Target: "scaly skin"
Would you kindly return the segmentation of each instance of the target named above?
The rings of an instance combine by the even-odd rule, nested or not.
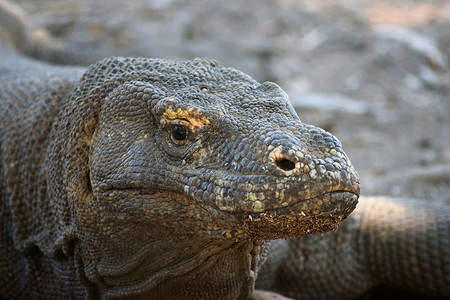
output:
[[[299,120],[283,99],[285,95],[273,83],[260,85],[241,73],[216,67],[212,61],[179,63],[149,59],[151,74],[143,70],[113,74],[114,59],[90,69],[74,95],[73,90],[85,69],[53,67],[15,56],[14,51],[69,65],[87,61],[79,54],[62,50],[45,31],[30,31],[26,15],[10,3],[0,0],[0,52],[4,54],[0,59],[0,299],[107,298],[129,294],[133,297],[172,299],[245,299],[251,292],[258,269],[269,252],[268,260],[259,271],[257,286],[300,299],[345,299],[358,297],[377,285],[395,286],[430,297],[450,298],[450,213],[448,209],[375,198],[363,198],[357,209],[337,232],[276,241],[269,247],[260,240],[330,230],[352,209],[354,199],[345,199],[348,195],[336,193],[320,197],[320,190],[348,189],[357,191],[355,175],[350,175],[350,182],[339,182],[339,172],[330,173],[327,180],[321,160],[309,160],[329,148],[341,146],[331,136],[299,124]],[[188,141],[170,141],[167,127],[188,126]],[[260,290],[252,294],[252,299],[279,299],[283,298]],[[152,97],[134,92],[128,82],[132,85],[151,87]],[[125,69],[130,70],[146,61],[129,59]],[[176,137],[184,136],[178,127]],[[331,177],[336,180],[322,186]],[[188,154],[180,156],[182,147]]]
[[[246,299],[252,293],[264,246],[263,241],[332,230],[355,208],[359,193],[358,177],[337,139],[321,129],[301,123],[283,91],[273,83],[259,83],[237,70],[225,68],[210,60],[197,60],[182,62],[154,59],[110,58],[91,66],[79,80],[80,69],[52,67],[10,56],[0,62],[3,68],[0,88],[1,134],[2,230],[0,271],[1,293],[4,298],[50,298],[55,297],[92,298],[139,297],[171,299]]]

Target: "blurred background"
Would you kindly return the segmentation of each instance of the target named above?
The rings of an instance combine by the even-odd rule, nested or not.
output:
[[[156,57],[182,60],[197,57],[215,58],[224,65],[240,69],[260,81],[274,81],[285,90],[303,122],[317,125],[331,132],[339,138],[361,177],[363,194],[412,197],[450,206],[450,0],[398,0],[394,1],[356,0],[251,0],[247,1],[233,0],[222,1],[200,0],[97,0],[15,0],[26,12],[30,31],[37,41],[44,32],[51,38],[42,40],[77,56],[77,63],[88,64],[110,55]]]

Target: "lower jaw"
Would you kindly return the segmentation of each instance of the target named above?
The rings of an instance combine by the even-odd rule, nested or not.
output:
[[[336,230],[341,222],[354,210],[358,201],[358,195],[350,192],[341,192],[337,191],[328,193],[318,197],[299,202],[291,206],[284,207],[273,211],[269,211],[258,213],[249,213],[244,215],[245,231],[248,232],[253,240],[268,240],[284,238],[291,238],[307,234],[320,233]]]

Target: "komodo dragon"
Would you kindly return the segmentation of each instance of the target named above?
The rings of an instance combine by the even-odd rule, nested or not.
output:
[[[185,62],[139,58],[110,58],[93,65],[86,71],[80,68],[51,66],[14,55],[2,56],[0,65],[1,203],[0,288],[3,299],[56,298],[104,298],[145,295],[150,299],[244,299],[250,296],[261,263],[269,251],[269,259],[261,269],[259,289],[270,289],[295,298],[348,298],[360,295],[375,285],[391,284],[441,297],[450,295],[449,211],[387,202],[381,198],[366,199],[337,232],[274,242],[271,253],[264,241],[332,230],[355,208],[359,192],[358,177],[336,138],[321,129],[301,123],[283,91],[273,83],[259,83],[237,70],[221,67],[214,61],[197,59]]]
[[[361,198],[358,207],[336,231],[319,235],[302,235],[334,230],[356,206],[359,194],[359,179],[338,140],[323,130],[301,122],[282,90],[273,83],[259,83],[237,70],[223,67],[211,60],[175,61],[139,58],[109,58],[87,68],[53,66],[3,51],[0,61],[0,197],[0,294],[2,299],[117,298],[174,299],[245,299],[251,296],[258,273],[256,288],[275,291],[297,299],[346,299],[360,296],[376,285],[390,285],[436,297],[450,297],[450,210],[390,201],[383,198]],[[288,240],[266,241],[280,238],[293,238]]]

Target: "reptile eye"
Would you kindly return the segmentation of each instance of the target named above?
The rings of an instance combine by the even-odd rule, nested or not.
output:
[[[182,125],[174,125],[172,128],[172,133],[171,131],[172,138],[174,141],[175,142],[181,142],[186,140],[188,136],[188,132],[189,132],[187,127]]]

